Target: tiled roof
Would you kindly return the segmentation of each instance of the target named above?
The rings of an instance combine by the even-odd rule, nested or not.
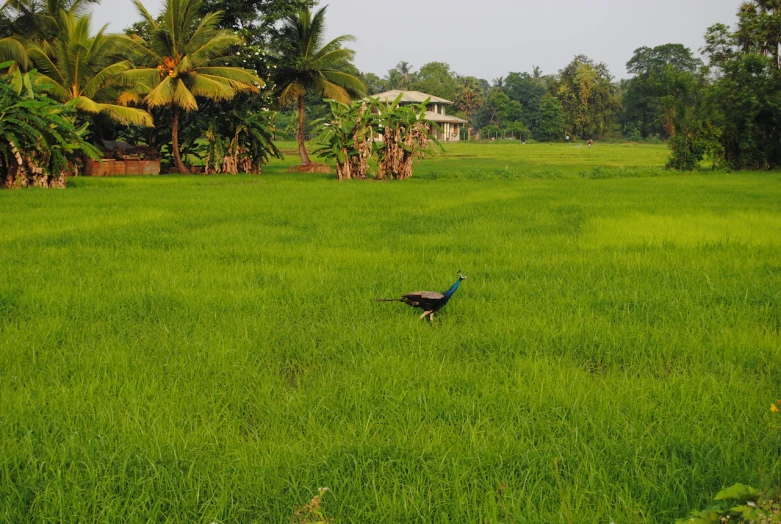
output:
[[[402,94],[401,102],[412,103],[421,103],[429,99],[433,103],[448,104],[452,106],[453,102],[445,99],[417,91],[392,90],[374,95],[370,95],[369,98],[379,99],[381,102],[390,103],[394,102],[397,97]]]
[[[440,114],[429,111],[427,111],[425,115],[425,119],[432,122],[439,123],[452,123],[465,124],[468,122],[466,120],[458,118],[454,116]]]

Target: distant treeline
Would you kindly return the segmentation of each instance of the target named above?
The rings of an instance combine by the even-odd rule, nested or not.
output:
[[[779,68],[779,46],[781,42],[781,4],[767,0],[756,0],[742,4],[738,13],[737,30],[733,31],[725,24],[716,24],[707,30],[704,47],[700,50],[706,62],[695,57],[692,50],[678,43],[636,49],[626,65],[631,79],[616,80],[605,65],[580,54],[556,74],[544,74],[537,66],[530,72],[510,72],[504,77],[488,80],[456,73],[444,62],[431,62],[417,69],[403,61],[381,78],[373,73],[362,73],[350,65],[345,66],[364,81],[369,94],[395,89],[412,89],[454,101],[453,114],[468,119],[473,129],[482,131],[482,137],[508,137],[560,142],[567,136],[578,139],[666,142],[674,149],[670,167],[689,169],[697,166],[704,157],[731,169],[762,169],[777,167],[781,159],[781,72]],[[280,128],[284,134],[289,116],[280,115]]]

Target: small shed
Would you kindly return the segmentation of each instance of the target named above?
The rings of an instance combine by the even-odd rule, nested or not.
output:
[[[85,175],[90,176],[144,175],[160,175],[160,155],[154,147],[132,145],[126,142],[102,140],[98,147],[102,154],[103,158],[98,160],[87,159],[85,163]]]

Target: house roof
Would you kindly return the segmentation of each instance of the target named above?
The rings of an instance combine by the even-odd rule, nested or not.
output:
[[[402,94],[401,102],[412,103],[421,103],[428,99],[434,103],[448,104],[452,105],[453,102],[440,97],[438,97],[417,91],[392,90],[374,95],[371,95],[367,98],[379,99],[381,102],[390,103],[394,102],[397,97]]]
[[[440,114],[435,112],[427,111],[425,115],[425,120],[432,122],[439,123],[452,123],[465,124],[468,122],[466,120],[449,115]]]

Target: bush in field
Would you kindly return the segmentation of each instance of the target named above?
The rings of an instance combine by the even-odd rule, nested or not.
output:
[[[0,78],[0,147],[0,187],[65,187],[65,176],[77,174],[80,157],[84,154],[97,159],[100,153],[83,139],[83,130],[76,129],[72,122],[75,111],[44,96],[35,94],[31,74],[21,76],[17,71],[17,75],[6,75]],[[11,63],[4,63],[0,67],[8,67]]]
[[[378,166],[377,179],[402,179],[411,178],[413,173],[413,163],[416,153],[426,150],[430,143],[439,144],[431,135],[432,124],[424,120],[428,99],[419,105],[411,105],[403,106],[399,105],[401,94],[390,106],[381,110],[378,121],[379,128],[384,140],[375,143],[375,151],[377,156]]]
[[[412,178],[413,162],[416,154],[427,149],[431,143],[438,144],[431,134],[432,124],[424,120],[428,100],[419,105],[400,106],[401,94],[391,105],[385,105],[374,99],[358,101],[350,105],[330,100],[332,114],[330,118],[319,123],[320,145],[316,151],[319,156],[336,161],[337,176],[340,180],[353,178],[366,179],[369,173],[370,159],[377,159],[377,180]]]
[[[320,157],[335,161],[337,177],[341,180],[356,178],[361,179],[367,178],[369,167],[369,162],[373,149],[373,143],[375,139],[375,125],[376,115],[371,112],[377,106],[376,102],[359,100],[349,105],[329,99],[332,115],[328,121],[320,121],[320,144],[315,151]]]
[[[204,112],[205,119],[196,118],[206,130],[204,136],[206,140],[205,163],[205,172],[209,174],[221,173],[226,174],[251,173],[260,174],[263,166],[267,163],[270,157],[282,157],[272,140],[270,118],[270,112],[249,110],[250,101],[246,98],[247,104],[240,104],[228,110],[218,118],[208,121],[209,111]]]
[[[719,137],[719,131],[707,121],[700,120],[689,125],[689,127],[680,131],[667,141],[671,150],[671,155],[666,168],[683,171],[690,171],[697,170],[704,157],[709,156],[715,160],[720,150]]]

